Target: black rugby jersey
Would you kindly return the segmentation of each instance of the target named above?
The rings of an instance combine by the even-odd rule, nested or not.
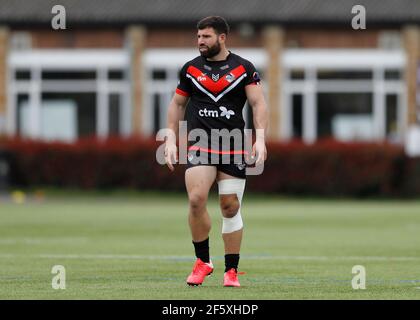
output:
[[[219,61],[210,61],[203,57],[199,56],[185,64],[182,68],[179,75],[179,82],[175,93],[191,98],[186,107],[184,120],[187,121],[187,126],[188,132],[197,128],[203,129],[210,135],[211,129],[227,129],[230,131],[236,128],[243,132],[245,125],[242,113],[246,100],[245,86],[260,83],[260,77],[253,64],[247,60],[229,51],[229,54],[225,60]],[[223,150],[217,146],[212,145],[209,139],[209,152],[213,151],[218,153]],[[235,150],[232,144],[229,151],[231,153],[240,150]],[[196,144],[190,141],[189,145]]]

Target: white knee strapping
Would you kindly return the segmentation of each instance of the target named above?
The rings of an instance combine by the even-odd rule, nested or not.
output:
[[[239,202],[240,206],[237,213],[233,218],[227,218],[223,217],[222,233],[231,233],[238,230],[242,229],[243,223],[240,211],[241,204],[244,191],[245,187],[245,179],[226,179],[224,180],[220,180],[218,183],[219,194],[236,194]]]

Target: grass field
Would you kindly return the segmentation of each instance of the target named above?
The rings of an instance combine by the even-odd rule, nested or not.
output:
[[[420,299],[420,201],[360,200],[314,200],[245,196],[242,211],[245,225],[240,267],[247,274],[240,276],[242,288],[225,288],[221,286],[223,274],[223,247],[220,234],[221,220],[215,196],[210,199],[209,209],[213,222],[209,245],[216,272],[200,287],[187,287],[185,280],[193,265],[193,251],[187,221],[187,204],[185,195],[131,194],[118,193],[101,196],[96,194],[51,195],[47,194],[45,201],[39,202],[28,199],[24,204],[16,204],[3,197],[0,203],[0,299],[314,299]],[[63,265],[66,269],[66,290],[54,290],[51,286],[52,277],[51,270],[54,265]],[[366,290],[354,290],[351,285],[353,265],[363,265],[366,269]]]

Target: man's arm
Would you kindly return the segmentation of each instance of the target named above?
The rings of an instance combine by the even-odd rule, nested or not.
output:
[[[185,96],[175,93],[170,103],[168,108],[167,121],[167,127],[169,130],[169,135],[167,136],[165,150],[165,159],[168,166],[171,171],[175,170],[172,164],[178,161],[178,156],[176,142],[178,134],[179,121],[183,120],[185,112],[185,108],[189,98]]]
[[[267,133],[268,125],[268,109],[264,97],[262,87],[261,85],[247,85],[245,89],[248,102],[252,109],[253,113],[253,121],[256,133],[256,141],[253,146],[252,155],[254,157],[258,155],[256,162],[257,166],[267,159],[267,151],[265,145],[265,138]]]

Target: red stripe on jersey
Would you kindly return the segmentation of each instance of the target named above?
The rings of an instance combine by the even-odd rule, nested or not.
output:
[[[190,95],[190,94],[178,88],[177,87],[175,92],[180,95],[187,97],[191,96]]]
[[[190,65],[187,70],[187,73],[194,77],[196,81],[206,89],[215,95],[216,95],[226,89],[232,83],[246,72],[245,68],[241,65],[237,67],[228,73],[223,76],[217,81],[212,80],[209,76],[203,74],[203,72],[194,66]],[[230,77],[234,78],[229,81],[227,79]]]
[[[188,148],[188,151],[201,151],[209,153],[222,154],[243,154],[247,155],[249,153],[246,151],[242,150],[224,151],[220,151],[212,149],[203,148],[196,146],[192,146]]]

